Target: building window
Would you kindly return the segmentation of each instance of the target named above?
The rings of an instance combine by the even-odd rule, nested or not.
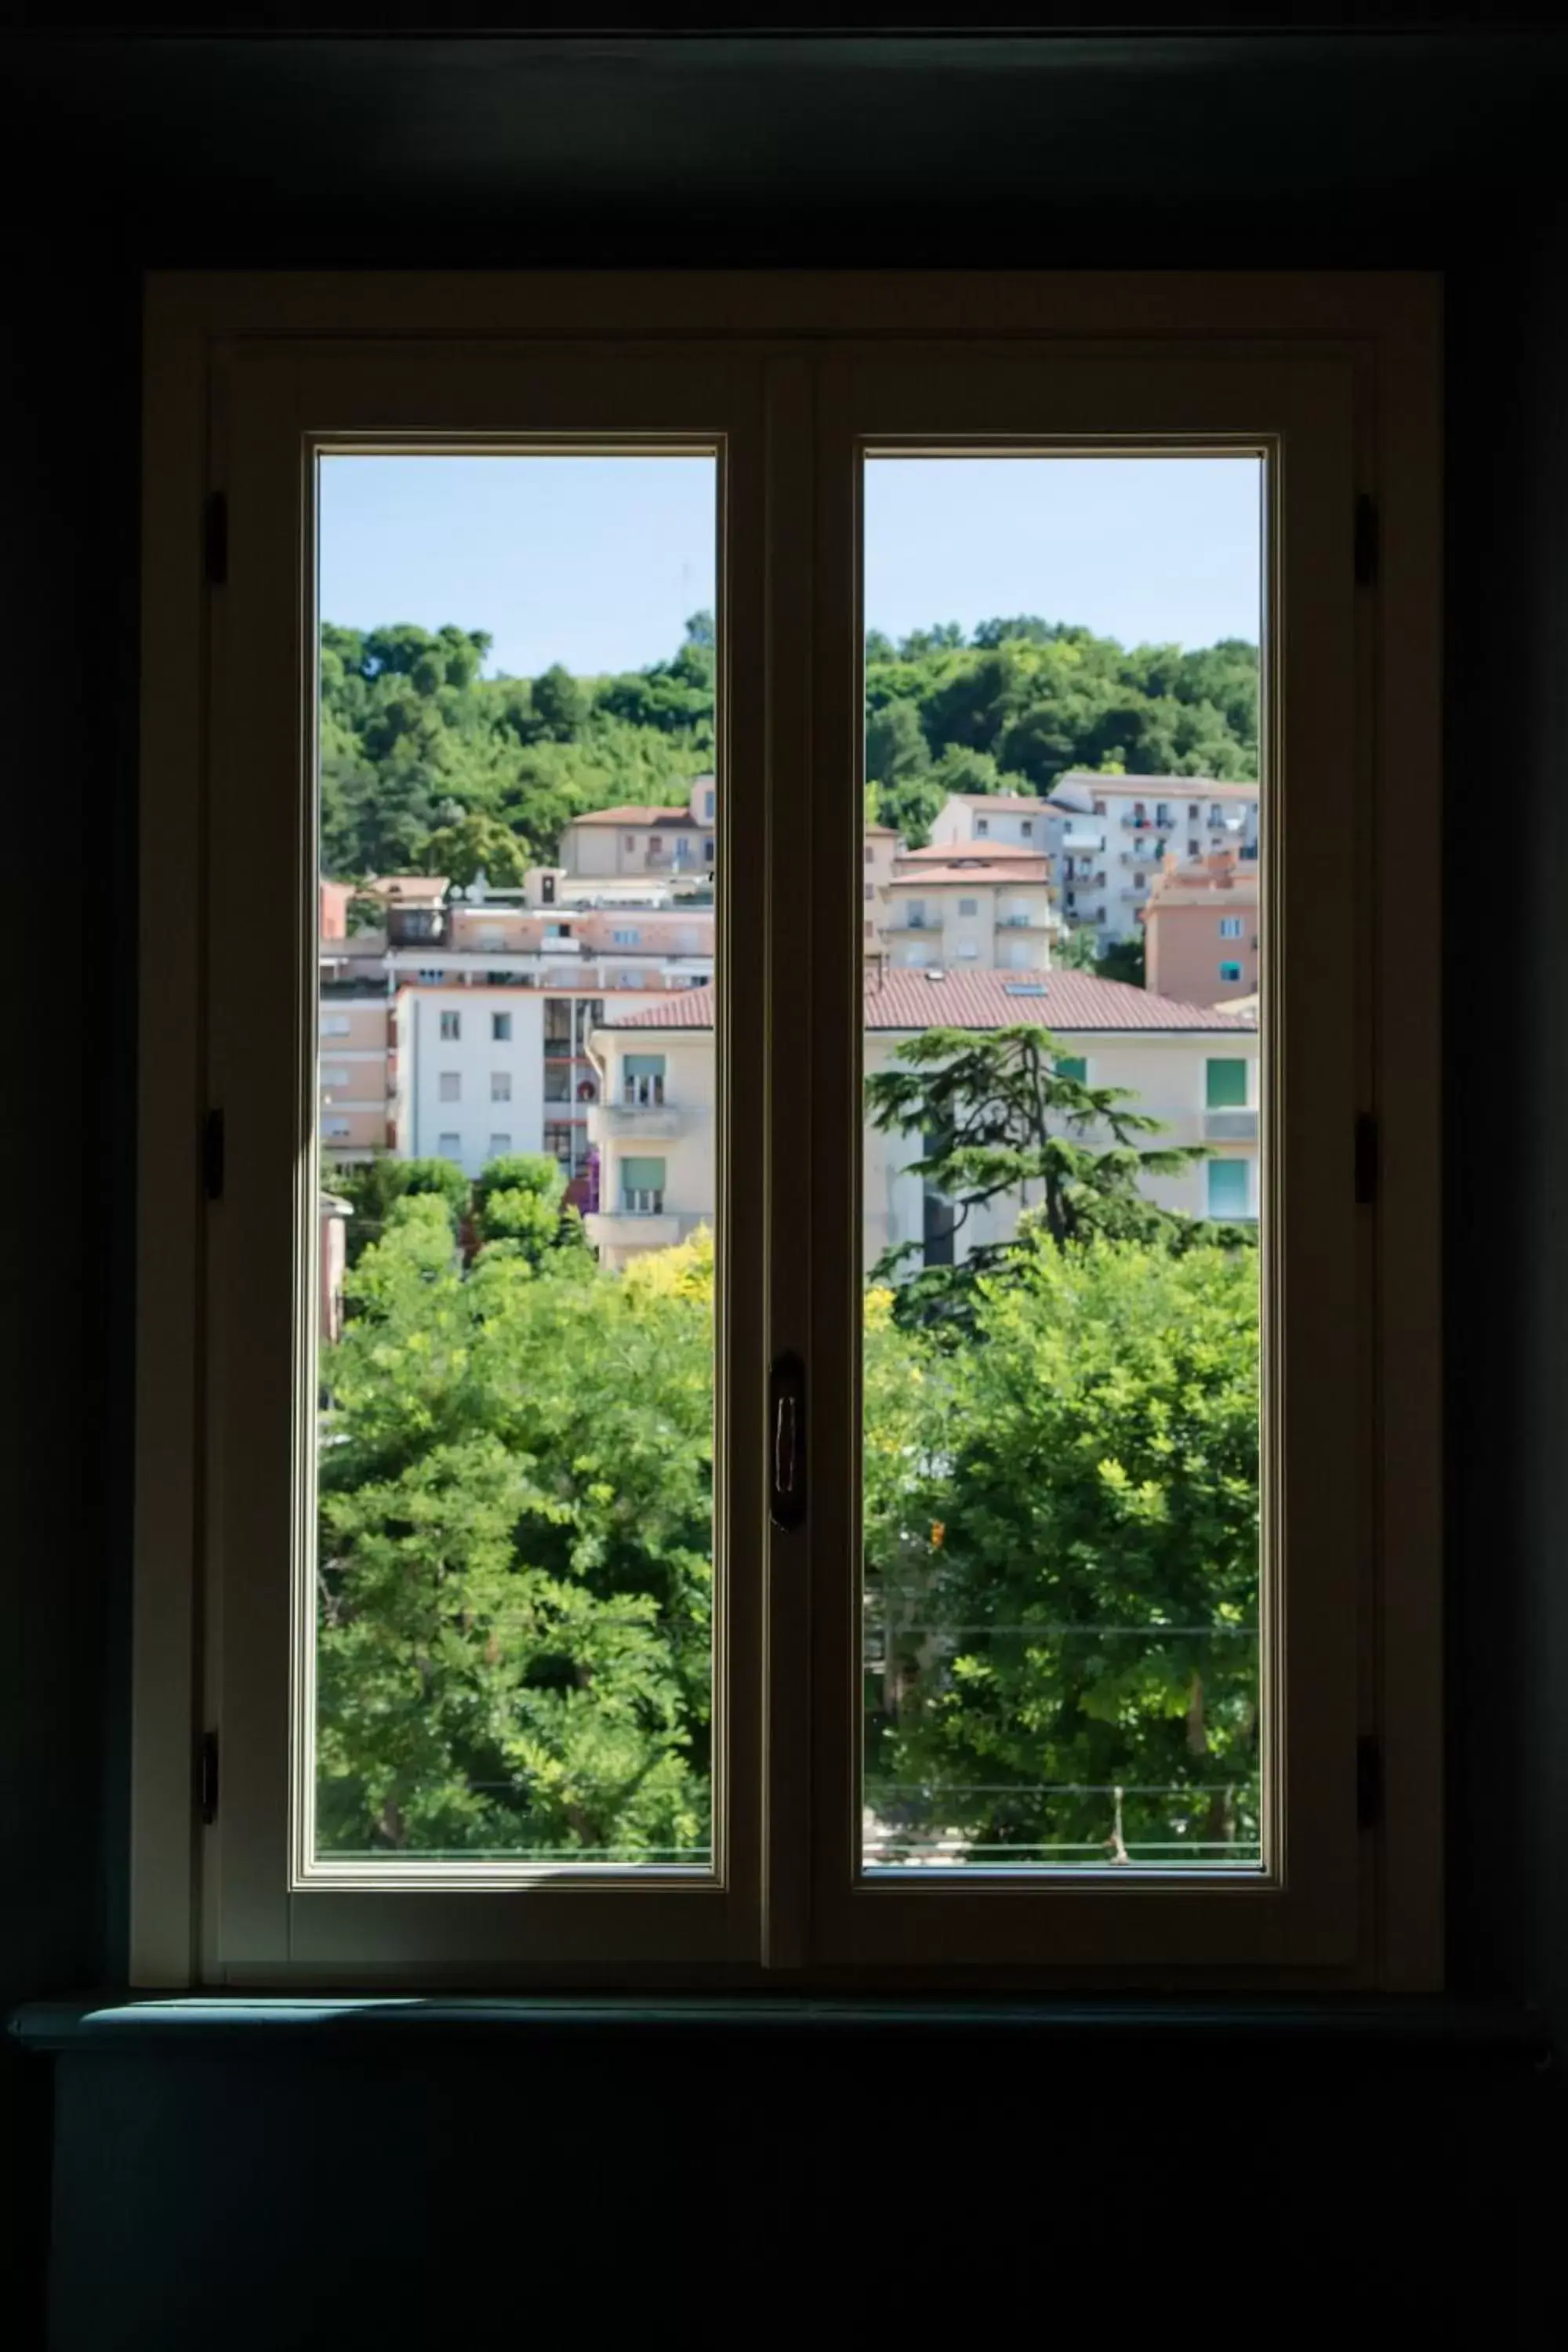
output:
[[[1032,820],[1026,818],[1020,821],[1020,837],[1032,838],[1033,826]]]
[[[1087,1060],[1083,1055],[1058,1055],[1054,1067],[1058,1076],[1082,1084],[1087,1082]]]
[[[1201,803],[1189,803],[1188,808],[1188,822],[1197,822],[1201,813]]]
[[[510,1153],[512,1148],[512,1139],[510,1132],[500,1131],[491,1131],[489,1140],[489,1158],[493,1159]]]
[[[1102,799],[1098,799],[1093,802],[1092,812],[1095,816],[1104,818],[1107,813],[1107,803]],[[1101,846],[1105,845],[1102,840]]]
[[[927,918],[925,901],[911,900],[907,903],[905,920],[910,929],[922,929],[926,927]]]
[[[666,1057],[662,1055],[626,1055],[622,1067],[622,1101],[627,1107],[648,1108],[663,1105],[665,1099]]]
[[[635,948],[640,944],[640,929],[634,928],[615,929],[612,934],[613,946],[622,948]]]
[[[621,1201],[624,1213],[631,1214],[660,1214],[663,1211],[667,1163],[663,1158],[628,1157],[621,1162]]]
[[[637,845],[637,838],[635,835],[628,834],[624,836],[623,845],[626,851],[629,853],[635,851]]]
[[[868,844],[864,846],[863,853],[864,863],[869,865],[873,863],[875,853],[872,846]]]
[[[544,1070],[542,1099],[546,1102],[569,1102],[572,1097],[570,1068],[563,1062],[553,1065],[547,1063]]]
[[[961,918],[973,918],[978,915],[978,901],[973,898],[961,898],[958,903],[958,913]]]
[[[713,789],[708,789],[704,794],[704,816],[710,823],[713,819],[716,804],[716,796]]]
[[[323,1036],[348,1036],[352,1031],[352,1024],[348,1015],[340,1013],[322,1013],[320,1018],[319,1034]]]
[[[352,1134],[352,1124],[347,1118],[329,1118],[324,1125],[324,1136],[329,1140],[346,1140]]]
[[[461,1160],[461,1140],[458,1132],[441,1132],[438,1140],[438,1155],[456,1161]]]
[[[1187,855],[1190,859],[1196,859],[1200,853],[1199,840],[1190,837],[1187,844]]]
[[[1243,932],[1243,921],[1240,917],[1228,916],[1220,918],[1218,926],[1220,938],[1228,939],[1237,939],[1241,937]]]
[[[704,841],[703,851],[705,862],[711,864],[715,856],[715,841],[713,837],[707,837]]]
[[[978,961],[979,948],[977,943],[972,940],[967,940],[960,943],[958,950],[959,959],[963,961]]]
[[[1247,1102],[1247,1063],[1244,1057],[1208,1057],[1205,1066],[1205,1106],[1208,1109],[1246,1108]]]
[[[510,1103],[512,1097],[511,1088],[512,1085],[510,1071],[492,1071],[490,1075],[489,1097],[492,1103]]]
[[[551,997],[546,1000],[544,1010],[544,1040],[547,1050],[557,1046],[569,1048],[573,1041],[573,1006],[571,998]]]
[[[1205,1163],[1206,1189],[1206,1213],[1212,1218],[1232,1220],[1250,1218],[1250,1194],[1249,1162],[1242,1159],[1213,1159]]]
[[[868,882],[863,885],[863,899],[868,903],[874,899],[875,892],[875,884]]]
[[[1241,963],[1232,961],[1225,961],[1219,964],[1219,980],[1224,984],[1238,983],[1243,978]]]
[[[553,1157],[564,1168],[570,1169],[573,1158],[573,1129],[570,1122],[560,1120],[545,1120],[543,1127],[543,1150]]]
[[[416,975],[420,983],[426,985],[439,985],[444,984],[447,975],[444,968],[420,968]]]
[[[439,1037],[442,1042],[457,1042],[461,1038],[461,1016],[459,1012],[455,1010],[441,1010],[439,1016]]]
[[[491,1042],[510,1042],[512,1035],[512,1013],[498,1011],[491,1013]]]
[[[989,820],[983,817],[976,817],[974,824],[974,830],[976,837],[987,837],[989,833]]]

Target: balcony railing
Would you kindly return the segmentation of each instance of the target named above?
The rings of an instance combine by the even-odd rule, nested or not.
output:
[[[1257,1109],[1239,1108],[1206,1110],[1203,1119],[1204,1140],[1212,1142],[1233,1141],[1256,1141],[1258,1134],[1258,1114]]]

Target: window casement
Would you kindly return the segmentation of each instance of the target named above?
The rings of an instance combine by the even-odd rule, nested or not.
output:
[[[149,297],[132,1974],[139,1983],[1422,1988],[1439,1982],[1436,314],[1426,282],[1375,277],[269,277],[154,280]],[[321,1195],[350,1171],[322,1150],[319,1042],[350,1034],[317,995],[318,549],[331,466],[394,456],[680,461],[712,486],[713,982],[665,992],[658,974],[619,969],[577,1030],[565,1000],[520,999],[510,1134],[489,1156],[543,1153],[599,1256],[567,1282],[529,1260],[547,1196],[480,1176],[482,1136],[440,1129],[461,1027],[400,977],[385,1083],[394,1155],[452,1161],[450,1238],[435,1170],[406,1214],[409,1302],[428,1296],[491,1348],[509,1311],[606,1318],[604,1378],[658,1384],[670,1371],[637,1321],[711,1278],[710,1320],[682,1363],[689,1455],[608,1387],[575,1438],[571,1496],[532,1480],[522,1442],[475,1431],[459,1475],[466,1519],[518,1583],[489,1627],[452,1621],[468,1707],[500,1709],[445,1813],[409,1834],[401,1783],[346,1785],[335,1693],[356,1656],[331,1641],[342,1559],[419,1563],[419,1515],[370,1522],[345,1461],[319,1269]],[[931,1381],[879,1384],[905,1276],[876,1274],[882,1243],[909,1244],[926,1286],[962,1277],[971,1240],[950,1178],[909,1172],[952,1139],[922,1112],[910,1140],[867,1119],[912,1036],[1071,1034],[1049,1077],[1091,1138],[1126,1087],[1180,1146],[1160,1213],[1251,1226],[1259,1308],[1256,1608],[1222,1628],[1257,1656],[1239,1848],[1232,1787],[1184,1826],[1141,1829],[1136,1785],[1101,1788],[1105,1836],[1017,1835],[972,1769],[932,1811],[930,1748],[897,1706],[999,1682],[1000,1638],[1016,1699],[999,1747],[1023,1744],[1073,1643],[1136,1681],[1117,1638],[1177,1654],[1192,1622],[1051,1617],[1049,1533],[998,1559],[997,1601],[1024,1593],[1021,1615],[953,1614],[1002,1482],[1047,1476],[1019,1390],[962,1421],[972,1511],[928,1403],[962,1360],[921,1339]],[[863,606],[879,467],[1233,460],[1254,470],[1259,581],[1257,1015],[1058,967],[866,953]],[[599,1669],[572,1648],[598,1553],[559,1534],[562,1508],[614,1509],[638,1475],[679,1476],[681,1529],[670,1557],[701,1624],[679,1666],[658,1649],[658,1598],[633,1597],[605,1643],[648,1645],[644,1717],[685,1709],[661,1767],[691,1801],[600,1831],[591,1803],[546,1833],[470,1834],[498,1784],[542,1819],[549,1782],[598,1770],[537,1728],[591,1703]],[[588,1324],[506,1387],[508,1412],[542,1413],[600,1344]],[[435,1653],[388,1633],[386,1688],[433,1738]],[[607,877],[681,865],[659,836],[578,824]],[[200,1205],[196,1103],[222,1108],[221,1195]],[[514,1685],[508,1646],[559,1612],[557,1647]],[[1382,503],[1380,578],[1357,584],[1353,517]],[[1179,1738],[1218,1754],[1201,1672],[1175,1717]],[[209,499],[226,507],[226,575],[195,569]],[[1083,1374],[1110,1321],[1032,1386],[1053,1397]],[[193,1821],[192,1758],[216,1739],[216,1806]],[[1357,1122],[1375,1118],[1381,1198],[1358,1191]],[[1118,1559],[1148,1542],[1136,1479]]]

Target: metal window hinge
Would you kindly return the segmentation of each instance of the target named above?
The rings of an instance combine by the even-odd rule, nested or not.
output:
[[[226,495],[219,490],[207,495],[204,520],[205,578],[209,587],[226,583],[228,561],[228,513]]]
[[[221,1108],[213,1108],[207,1110],[204,1118],[201,1149],[203,1190],[208,1202],[221,1201],[224,1192],[226,1140],[224,1114]]]
[[[1375,1735],[1363,1735],[1358,1738],[1356,1755],[1356,1811],[1358,1827],[1364,1830],[1377,1827],[1381,1822],[1383,1807],[1383,1755],[1380,1738]]]
[[[1380,533],[1378,508],[1375,499],[1368,494],[1358,494],[1355,501],[1353,536],[1355,582],[1357,585],[1370,587],[1377,583],[1380,557]]]
[[[1356,1116],[1354,1134],[1354,1193],[1357,1205],[1375,1205],[1378,1198],[1380,1166],[1378,1125],[1374,1114],[1363,1112]]]
[[[216,1729],[204,1732],[198,1744],[196,1765],[196,1798],[199,1819],[204,1826],[211,1826],[216,1820],[219,1791],[219,1742]]]

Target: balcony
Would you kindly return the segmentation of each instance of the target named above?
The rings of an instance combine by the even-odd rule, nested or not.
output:
[[[596,1140],[675,1138],[686,1131],[687,1115],[680,1107],[666,1103],[643,1105],[623,1102],[599,1105],[594,1127]]]
[[[1235,1108],[1205,1111],[1203,1121],[1203,1135],[1205,1142],[1256,1142],[1258,1135],[1258,1114],[1256,1109]]]
[[[614,1210],[588,1213],[584,1221],[589,1240],[595,1248],[619,1251],[657,1249],[674,1246],[682,1237],[682,1223],[689,1229],[694,1221],[666,1210],[658,1213],[632,1212],[619,1207]]]

